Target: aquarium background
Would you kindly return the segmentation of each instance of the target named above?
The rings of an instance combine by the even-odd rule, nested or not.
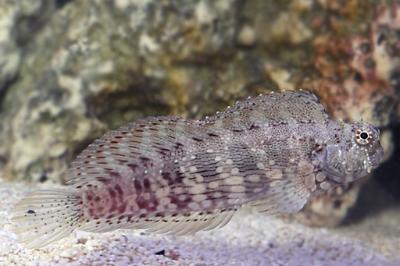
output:
[[[400,5],[397,1],[349,0],[295,0],[291,1],[239,0],[117,0],[113,1],[43,0],[20,1],[0,0],[0,265],[76,265],[100,263],[115,265],[266,265],[399,265],[400,208],[400,132]],[[33,188],[62,185],[67,178],[65,174],[69,164],[87,145],[107,131],[139,118],[156,115],[176,115],[192,118],[199,118],[224,109],[238,100],[264,92],[307,89],[317,95],[333,117],[347,121],[362,119],[380,128],[386,157],[386,162],[370,176],[344,190],[340,189],[312,200],[300,214],[276,218],[254,213],[250,210],[240,214],[224,229],[183,238],[144,235],[130,231],[99,235],[78,232],[65,240],[39,251],[26,250],[17,244],[9,229],[9,212],[16,201]]]

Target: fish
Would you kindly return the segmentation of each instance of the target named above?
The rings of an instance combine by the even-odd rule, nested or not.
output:
[[[141,229],[151,233],[183,235],[220,228],[226,224],[239,209],[250,206],[260,212],[273,215],[299,212],[310,199],[340,186],[344,187],[370,173],[380,165],[384,154],[380,141],[380,130],[367,122],[359,121],[348,123],[332,119],[315,94],[307,91],[285,91],[251,97],[211,116],[196,120],[167,116],[145,118],[110,131],[84,149],[70,165],[67,184],[60,188],[34,191],[17,203],[12,212],[12,223],[19,242],[30,248],[40,248],[69,235],[75,230],[100,233],[121,229]]]

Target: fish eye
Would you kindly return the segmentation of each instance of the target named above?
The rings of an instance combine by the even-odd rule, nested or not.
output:
[[[366,145],[372,142],[372,132],[368,130],[364,129],[358,129],[356,132],[355,138],[357,143],[360,145]]]
[[[369,134],[366,132],[362,132],[360,135],[361,139],[367,140],[366,139],[368,138]]]

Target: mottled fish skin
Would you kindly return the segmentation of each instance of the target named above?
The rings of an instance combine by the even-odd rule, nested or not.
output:
[[[146,119],[132,123],[110,132],[93,143],[76,158],[69,171],[70,180],[66,189],[36,192],[20,202],[16,207],[14,218],[21,241],[32,247],[39,247],[67,235],[76,228],[94,232],[103,232],[121,228],[134,228],[163,233],[186,234],[222,226],[227,223],[234,212],[243,205],[252,205],[261,211],[271,213],[290,213],[299,211],[311,197],[339,186],[345,186],[349,183],[368,174],[379,165],[383,156],[383,150],[379,142],[379,130],[364,121],[348,124],[331,120],[314,94],[302,91],[289,91],[250,98],[220,113],[202,120],[188,120],[176,117],[158,117]],[[30,233],[24,233],[26,229],[31,229]]]

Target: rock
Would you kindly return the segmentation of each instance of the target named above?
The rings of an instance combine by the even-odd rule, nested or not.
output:
[[[212,70],[197,71],[204,60],[215,56],[214,63],[222,58],[226,51],[232,50],[237,1],[184,1],[167,1],[160,5],[157,1],[119,1],[107,3],[102,1],[92,3],[69,1],[62,5],[47,1],[34,1],[29,5],[24,6],[11,1],[1,3],[3,25],[0,42],[0,51],[7,55],[2,61],[0,72],[2,103],[1,115],[4,122],[0,130],[1,155],[7,159],[6,169],[7,179],[50,180],[60,181],[68,164],[81,149],[108,129],[146,115],[184,114],[190,97],[201,97],[196,95],[208,95],[199,80],[210,81]]]
[[[380,13],[369,25],[366,36],[358,35],[347,37],[339,37],[335,35],[322,37],[316,41],[317,53],[315,60],[315,66],[321,77],[305,82],[303,86],[314,88],[315,93],[320,96],[334,117],[348,121],[363,119],[377,126],[382,128],[381,141],[385,151],[386,160],[392,155],[394,148],[391,125],[398,124],[400,115],[399,108],[399,88],[395,76],[400,64],[400,53],[396,53],[400,44],[400,38],[396,33],[400,28],[400,6],[393,9],[382,6],[376,10]],[[308,224],[313,225],[336,226],[340,224],[347,215],[349,210],[355,203],[358,197],[360,187],[365,181],[349,187],[347,191],[341,191],[315,199],[307,205],[304,211],[295,217]]]

